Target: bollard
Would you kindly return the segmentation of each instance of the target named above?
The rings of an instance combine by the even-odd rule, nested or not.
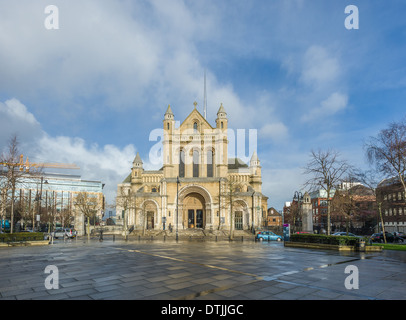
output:
[[[358,251],[363,252],[365,252],[365,241],[363,240],[359,240],[358,245],[357,243]]]

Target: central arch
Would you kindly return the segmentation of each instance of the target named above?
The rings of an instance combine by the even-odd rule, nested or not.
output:
[[[205,200],[200,194],[196,193],[190,193],[183,199],[183,224],[185,228],[192,229],[200,229],[204,228],[206,223],[205,204]]]
[[[211,197],[207,190],[200,186],[196,185],[190,185],[185,187],[180,191],[179,196],[180,208],[181,216],[181,222],[184,229],[204,229],[211,224],[212,217],[211,216],[212,212],[211,207],[212,202]]]

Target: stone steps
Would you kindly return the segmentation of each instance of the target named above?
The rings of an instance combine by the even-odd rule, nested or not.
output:
[[[182,229],[178,231],[178,237],[181,239],[198,239],[205,240],[221,238],[229,238],[229,230],[215,230],[193,229]],[[134,237],[147,238],[176,238],[176,229],[173,229],[171,233],[169,230],[145,230],[145,233],[141,230],[136,230],[131,232],[130,236]],[[238,238],[253,239],[254,235],[250,231],[246,230],[234,230],[233,233],[234,238]]]

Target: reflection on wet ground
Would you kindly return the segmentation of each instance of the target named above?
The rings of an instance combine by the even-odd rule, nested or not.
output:
[[[2,248],[0,258],[0,289],[1,299],[36,299],[47,298],[70,299],[118,299],[123,298],[142,299],[325,299],[406,299],[406,279],[404,275],[406,256],[404,252],[361,253],[351,252],[324,251],[284,247],[283,243],[230,242],[156,241],[95,241],[76,240],[68,242],[57,242],[53,245],[41,247]],[[59,291],[49,292],[43,288],[45,266],[50,264],[57,266],[59,270],[61,287]],[[347,276],[344,271],[349,264],[359,269],[360,285],[359,290],[347,290],[343,284]],[[33,280],[18,273],[27,271],[38,276]]]

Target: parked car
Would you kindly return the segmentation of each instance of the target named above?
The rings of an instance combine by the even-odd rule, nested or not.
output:
[[[76,237],[77,233],[73,228],[56,228],[52,235],[55,239],[66,237],[68,238],[72,238]]]
[[[403,239],[404,241],[406,237],[406,235],[402,232],[393,232],[393,234],[397,237],[399,237]]]
[[[260,231],[256,236],[256,240],[261,241],[265,240],[269,241],[271,240],[280,241],[284,240],[282,238],[282,236],[277,235],[274,233],[270,231]]]
[[[331,235],[338,236],[349,236],[353,237],[364,238],[363,236],[359,236],[349,232],[347,235],[347,232],[337,232]]]
[[[65,228],[66,236],[69,238],[75,238],[77,234],[77,231],[75,229],[71,228],[67,228],[66,230]]]
[[[63,238],[65,234],[65,230],[62,228],[57,228],[52,232],[52,236],[56,239],[61,238]]]
[[[385,232],[386,241],[389,242],[396,242],[400,243],[404,242],[404,239],[401,237],[388,232]],[[384,238],[383,233],[375,233],[370,237],[370,241],[373,242],[377,242],[382,243],[384,242]]]

